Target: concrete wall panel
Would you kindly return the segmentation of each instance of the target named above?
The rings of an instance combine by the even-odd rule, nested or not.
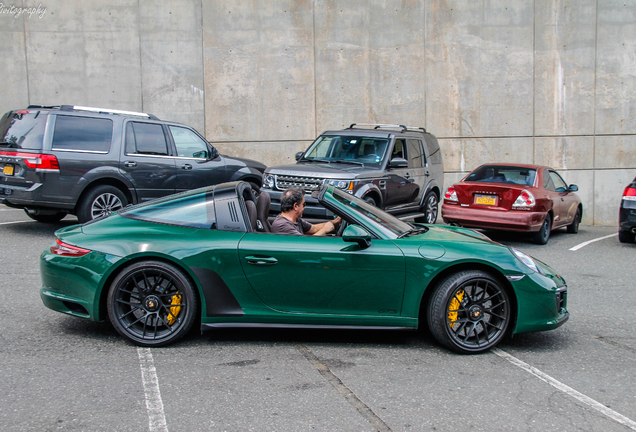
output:
[[[636,136],[618,136],[596,137],[595,158],[595,168],[600,169],[632,168],[636,166]]]
[[[510,163],[527,163],[533,160],[533,149],[532,138],[516,138],[510,139],[496,138],[484,139],[444,140],[440,140],[440,146],[443,150],[444,166],[446,172],[456,171],[463,172],[469,172],[481,165],[487,163],[499,162]]]
[[[427,1],[426,38],[427,77],[426,86],[426,111],[428,127],[440,136],[459,137],[482,136],[532,136],[533,70],[533,10],[531,1],[508,2],[504,1]]]
[[[596,134],[611,134],[636,133],[636,82],[636,2],[630,1],[626,2],[613,0],[599,2],[598,23],[597,53],[596,116]]]
[[[593,169],[594,165],[594,137],[548,137],[544,138],[535,138],[534,163],[540,165],[545,165],[559,170],[586,169]]]
[[[221,154],[258,160],[259,161],[269,166],[274,165],[295,163],[295,153],[306,150],[313,141],[297,141],[295,142],[214,142],[213,145],[218,149]]]
[[[206,134],[210,140],[251,140],[255,141],[312,139],[315,132],[313,29],[312,1],[281,0],[264,2],[253,0],[227,0],[218,2],[204,2],[203,7],[205,71]]]
[[[197,129],[200,133],[205,134],[203,42],[202,41],[202,18],[200,6],[188,0],[174,1],[162,3],[147,0],[140,3],[140,27],[141,73],[143,111],[152,113],[160,118],[187,124]]]
[[[424,62],[424,14],[422,4],[412,1],[378,2],[325,0],[317,2],[315,23],[316,35],[316,132],[349,125],[354,122],[363,123],[397,123],[425,127],[425,96],[424,92],[425,70],[422,66]]]
[[[3,61],[2,74],[2,96],[0,99],[0,116],[4,115],[5,112],[26,107],[29,103],[28,92],[28,77],[26,65],[26,54],[24,37],[24,33],[19,31],[1,31],[0,36],[4,42],[0,46],[0,58],[4,59],[9,61]],[[21,20],[12,18],[11,23]],[[0,22],[1,24],[7,21],[5,17]]]
[[[596,0],[570,0],[559,2],[547,0],[537,0],[535,10],[535,135],[594,134],[594,84],[596,21]]]
[[[636,176],[636,169],[630,169],[608,170],[597,170],[595,173],[594,196],[594,225],[618,225],[618,214],[623,190]]]

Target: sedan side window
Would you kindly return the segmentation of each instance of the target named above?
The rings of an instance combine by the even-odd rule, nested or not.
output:
[[[180,157],[194,158],[207,159],[209,156],[209,149],[207,143],[200,138],[196,133],[186,128],[173,126],[169,126],[169,129],[172,135],[177,151],[177,155]]]
[[[555,191],[556,189],[551,177],[548,172],[547,169],[544,173],[544,178],[543,185],[544,189],[551,191]]]
[[[166,140],[162,126],[158,124],[134,122],[129,122],[126,127],[126,154],[168,155],[168,149]]]
[[[552,180],[554,184],[556,192],[566,192],[568,189],[568,187],[564,180],[561,178],[559,174],[553,171],[550,171],[549,173]]]

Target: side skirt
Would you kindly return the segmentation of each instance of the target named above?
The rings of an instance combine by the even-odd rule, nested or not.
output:
[[[201,331],[223,328],[270,328],[293,329],[326,329],[355,330],[406,330],[415,331],[419,329],[416,327],[404,327],[382,326],[358,326],[336,325],[321,325],[299,324],[284,324],[262,323],[201,323]]]

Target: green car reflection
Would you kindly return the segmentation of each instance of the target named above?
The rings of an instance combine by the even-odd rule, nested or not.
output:
[[[95,321],[109,320],[122,336],[139,346],[163,346],[179,340],[195,325],[203,329],[225,327],[365,328],[405,330],[427,325],[434,337],[445,347],[460,353],[477,353],[489,350],[510,334],[555,329],[568,319],[566,282],[548,266],[523,253],[494,242],[476,231],[455,227],[406,223],[334,187],[325,185],[317,196],[320,204],[344,220],[335,234],[323,237],[278,235],[257,230],[262,224],[248,208],[263,208],[265,195],[255,198],[248,183],[236,181],[187,192],[124,209],[105,218],[56,231],[56,242],[41,254],[42,300],[52,310]]]

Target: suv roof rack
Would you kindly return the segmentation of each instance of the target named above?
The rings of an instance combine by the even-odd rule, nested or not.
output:
[[[361,123],[352,123],[348,129],[354,129],[355,126],[359,126],[372,127],[375,129],[386,128],[398,128],[402,129],[401,132],[405,132],[409,130],[420,130],[426,133],[426,129],[422,127],[417,127],[409,126],[394,124],[383,124]]]
[[[144,117],[155,120],[159,120],[157,117],[151,114],[139,112],[119,110],[102,108],[91,107],[81,106],[61,105],[59,109],[65,111],[84,111],[100,113],[108,114],[112,114],[133,116]]]

